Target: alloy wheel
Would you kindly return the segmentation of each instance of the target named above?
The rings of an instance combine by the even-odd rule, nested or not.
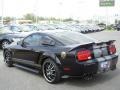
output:
[[[51,62],[48,62],[44,63],[43,69],[43,73],[45,78],[48,82],[50,82],[54,81],[56,76],[56,72],[54,64]]]
[[[11,53],[9,51],[5,51],[5,59],[4,59],[6,64],[8,67],[12,67],[13,66],[13,62],[11,60]]]

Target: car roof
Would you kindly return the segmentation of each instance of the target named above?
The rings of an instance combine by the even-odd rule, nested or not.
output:
[[[67,32],[74,32],[72,31],[59,29],[55,29],[57,30],[46,30],[33,32],[32,34],[37,33],[46,34],[55,33],[64,32],[62,33]]]

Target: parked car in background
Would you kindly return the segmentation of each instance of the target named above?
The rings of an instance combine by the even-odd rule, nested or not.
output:
[[[5,63],[10,67],[13,66],[14,63],[18,63],[22,65],[29,66],[29,68],[35,68],[42,72],[44,77],[46,81],[50,83],[54,83],[59,82],[62,77],[67,76],[78,76],[91,74],[95,74],[102,73],[106,72],[110,70],[115,70],[118,59],[118,55],[116,53],[116,49],[114,44],[114,40],[106,41],[103,42],[99,41],[96,40],[77,32],[60,30],[55,30],[51,31],[43,31],[35,33],[33,33],[17,43],[16,45],[10,45],[5,47],[3,52],[4,58]],[[74,39],[73,37],[74,35]]]
[[[29,28],[30,31],[39,31],[38,25],[36,24],[22,24],[22,26],[24,26],[28,28]]]
[[[82,33],[88,33],[102,31],[104,29],[102,28],[97,25],[87,25],[73,24],[55,24],[57,25],[53,25],[56,29],[60,29],[67,30],[74,31]]]
[[[73,24],[74,27],[79,28],[81,33],[88,33],[90,31],[88,27],[84,25],[75,24],[74,26]]]
[[[9,30],[12,32],[16,33],[17,32],[22,32],[21,28],[19,26],[21,25],[17,26],[19,25],[7,25],[3,27],[4,29]]]
[[[20,32],[28,32],[35,31],[37,30],[33,29],[32,25],[31,27],[27,25],[8,25],[3,27],[5,28],[12,31],[13,32],[17,33]]]
[[[118,31],[120,31],[120,24],[117,24],[113,27]]]
[[[38,24],[37,27],[39,30],[39,31],[50,30],[55,30],[56,28],[51,25],[47,24]]]
[[[2,49],[7,45],[12,43],[12,42],[20,40],[27,35],[27,33],[23,33],[18,31],[21,30],[16,27],[16,29],[9,29],[9,28],[5,26],[6,27],[0,27],[0,48]]]

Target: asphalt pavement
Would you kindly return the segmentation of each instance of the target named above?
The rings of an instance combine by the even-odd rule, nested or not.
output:
[[[72,78],[66,79],[61,82],[57,84],[50,84],[45,81],[44,78],[37,73],[33,72],[17,67],[13,67],[11,68],[7,67],[3,61],[2,50],[0,52],[0,90],[120,90],[120,60],[117,65],[117,69],[115,71],[111,71],[106,73],[95,76],[94,78],[90,80],[86,80],[79,78]],[[120,32],[118,31],[101,31],[103,32],[99,32],[88,34],[87,35],[92,37],[96,39],[103,40],[108,40],[113,39],[111,40],[116,40],[116,46],[119,53],[120,51]]]

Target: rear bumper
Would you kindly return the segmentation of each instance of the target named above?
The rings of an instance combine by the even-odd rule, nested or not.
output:
[[[82,75],[80,74],[85,74],[85,73],[89,74],[94,73],[92,74],[97,74],[105,72],[112,70],[115,70],[116,69],[116,65],[118,60],[118,55],[110,55],[112,56],[107,56],[99,58],[93,59],[95,60],[91,60],[84,62],[77,62],[72,65],[73,66],[69,66],[67,67],[71,69],[67,70],[63,70],[64,74],[64,75],[77,76]],[[107,66],[103,67],[105,65],[101,65],[105,62],[107,62],[107,64],[104,64]],[[106,65],[109,64],[108,66]]]

